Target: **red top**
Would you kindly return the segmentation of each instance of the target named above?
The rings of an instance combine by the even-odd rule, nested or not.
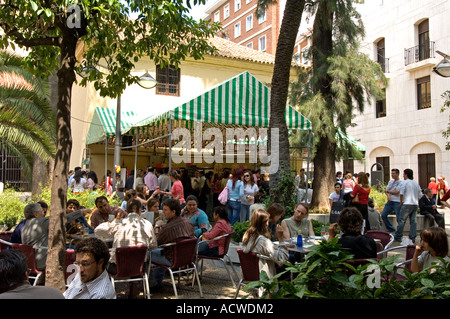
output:
[[[433,194],[437,194],[437,190],[438,184],[435,182],[431,182],[428,184],[428,188],[431,189]]]
[[[352,192],[352,196],[354,197],[358,193],[359,200],[358,203],[361,204],[368,204],[368,200],[370,192],[370,188],[367,190],[363,189],[358,183],[354,188]]]
[[[232,229],[230,223],[223,219],[220,219],[214,226],[214,228],[209,232],[205,233],[205,238],[208,240],[212,239],[216,237],[231,233]],[[218,240],[212,241],[209,242],[209,247],[211,248],[215,247],[219,247],[219,252],[218,250],[219,255],[223,255],[224,253],[225,243],[226,239],[225,237]]]
[[[180,204],[184,203],[185,202],[184,195],[184,190],[181,181],[177,180],[173,185],[171,191],[173,198],[175,198],[179,195],[181,195],[181,197],[179,199]]]

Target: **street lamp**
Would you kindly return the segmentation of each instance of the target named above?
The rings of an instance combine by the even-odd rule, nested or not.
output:
[[[138,80],[138,85],[145,89],[149,89],[153,88],[158,84],[156,80],[146,71],[146,73],[140,77],[139,82]]]
[[[444,57],[442,61],[437,64],[433,69],[434,72],[443,77],[450,77],[450,56],[437,50],[436,52],[442,56]]]
[[[117,181],[117,175],[116,174],[120,172],[120,163],[121,141],[121,124],[120,126],[121,118],[121,95],[117,96],[116,119],[115,141],[114,154],[114,163],[113,182],[113,186],[115,190]],[[145,89],[149,89],[153,88],[157,85],[157,81],[147,72],[141,76],[138,81],[137,84],[141,87]]]
[[[121,141],[121,95],[118,95],[117,99],[116,112],[115,142],[114,151],[114,160],[113,183],[113,188],[116,189],[116,182],[117,175],[120,171],[120,163]],[[156,80],[146,71],[139,79],[136,84],[145,89],[149,89],[153,88],[158,84]],[[89,66],[82,69],[80,75],[84,78],[88,76],[90,71],[94,70],[95,72],[99,72],[95,66]],[[105,179],[107,175],[106,173],[107,169],[105,166]]]

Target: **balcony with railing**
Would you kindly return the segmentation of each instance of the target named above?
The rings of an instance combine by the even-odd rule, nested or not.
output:
[[[385,58],[385,57],[379,54],[377,56],[377,60],[376,62],[380,64],[381,68],[384,73],[389,73],[389,58]]]
[[[435,42],[433,41],[430,41],[423,43],[408,49],[405,49],[405,57],[404,55],[405,62],[405,66],[408,66],[414,63],[416,63],[427,59],[434,58],[435,56]]]

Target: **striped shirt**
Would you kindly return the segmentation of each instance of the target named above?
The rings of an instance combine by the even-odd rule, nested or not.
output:
[[[98,277],[88,283],[84,283],[81,281],[79,271],[71,283],[68,288],[63,294],[66,299],[116,299],[116,293],[108,274],[105,269],[102,274]]]
[[[106,222],[99,225],[95,229],[95,234],[100,237],[113,238],[113,248],[131,246],[145,245],[150,249],[154,249],[157,247],[156,236],[152,224],[147,220],[135,213],[130,213],[128,217],[111,222]],[[115,263],[115,254],[112,250],[110,262]]]
[[[157,236],[158,245],[161,245],[175,242],[181,240],[186,239],[195,238],[195,232],[193,224],[186,218],[180,216],[176,216],[171,219],[164,225],[161,227],[160,231]],[[166,247],[164,250],[164,254],[168,260],[173,261],[173,247]]]

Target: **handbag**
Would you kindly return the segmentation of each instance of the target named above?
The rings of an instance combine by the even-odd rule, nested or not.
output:
[[[358,187],[357,190],[356,196],[352,199],[352,203],[357,203],[355,204],[359,203],[359,187],[360,189],[359,185],[355,186]]]
[[[223,205],[226,205],[228,200],[229,193],[228,186],[226,186],[219,195],[218,198],[219,202]]]

